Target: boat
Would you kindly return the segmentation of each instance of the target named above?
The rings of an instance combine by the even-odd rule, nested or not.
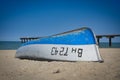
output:
[[[82,27],[84,28],[81,28],[65,32],[57,34],[50,36],[44,37],[40,39],[32,41],[27,42],[23,44],[22,45],[16,52],[16,53],[15,57],[18,58],[35,59],[41,59],[52,60],[69,61],[88,61],[103,62],[103,60],[99,52],[99,50],[95,35],[91,29],[86,27]]]

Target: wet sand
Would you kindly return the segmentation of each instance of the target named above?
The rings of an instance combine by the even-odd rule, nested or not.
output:
[[[120,80],[120,48],[100,48],[100,53],[103,59],[104,59],[104,63],[94,62],[72,62],[54,61],[37,61],[24,59],[24,60],[19,59],[15,58],[15,56],[16,50],[0,50],[0,80]]]

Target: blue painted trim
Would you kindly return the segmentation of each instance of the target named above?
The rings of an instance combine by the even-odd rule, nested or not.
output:
[[[96,44],[96,42],[93,32],[92,33],[91,29],[87,28],[86,29],[82,29],[78,31],[74,31],[69,33],[59,35],[53,36],[48,37],[40,39],[35,41],[31,41],[24,44],[23,45],[23,46],[33,44],[58,44],[73,45],[81,45],[92,44]]]

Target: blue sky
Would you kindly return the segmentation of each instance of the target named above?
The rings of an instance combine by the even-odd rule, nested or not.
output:
[[[120,34],[120,0],[0,0],[0,41],[14,41],[19,40],[20,37],[37,37],[50,35],[63,32],[65,31],[72,30],[77,28],[86,27],[90,27],[95,33],[96,34]],[[120,38],[116,38],[112,40],[115,41],[120,41]],[[101,40],[105,41],[103,40],[107,41],[108,40],[104,38]]]

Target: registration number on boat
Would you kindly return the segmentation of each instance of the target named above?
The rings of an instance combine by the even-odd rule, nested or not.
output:
[[[70,50],[70,53],[74,53],[78,55],[78,57],[82,57],[82,55],[83,49],[79,48],[75,48],[63,47],[52,47],[51,51],[51,55],[57,55],[64,56],[68,56],[69,54],[68,53]]]

